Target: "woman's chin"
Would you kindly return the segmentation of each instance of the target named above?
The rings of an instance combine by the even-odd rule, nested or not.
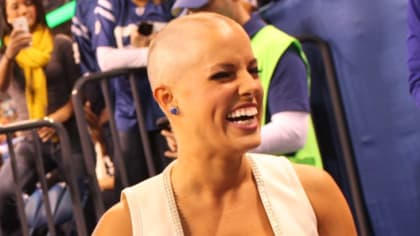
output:
[[[242,147],[244,152],[248,152],[256,148],[261,144],[261,139],[259,138],[257,138],[253,140],[251,139],[245,140],[247,141],[243,143]]]

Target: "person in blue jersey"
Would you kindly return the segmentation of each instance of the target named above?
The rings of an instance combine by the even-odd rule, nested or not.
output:
[[[111,131],[109,121],[109,114],[105,106],[104,98],[101,90],[100,83],[87,83],[84,88],[83,94],[84,100],[84,110],[89,129],[89,133],[96,151],[96,166],[104,170],[106,174],[99,178],[103,178],[99,183],[107,183],[104,179],[110,179],[111,183],[114,176],[112,156],[113,150]],[[96,57],[96,49],[92,42],[92,38],[94,30],[95,20],[96,20],[94,10],[96,8],[97,0],[90,0],[88,1],[76,1],[76,9],[74,17],[72,19],[71,31],[74,43],[74,56],[76,61],[79,65],[83,76],[87,76],[93,73],[99,72],[100,70]],[[105,188],[112,188],[114,184],[109,184]],[[114,196],[111,201],[117,200],[119,196]],[[98,158],[102,159],[100,162]]]
[[[91,42],[95,21],[94,9],[95,9],[97,2],[96,0],[91,0],[89,1],[77,1],[75,13],[74,17],[72,19],[71,31],[73,39],[76,43],[77,47],[77,51],[75,53],[75,57],[80,65],[81,67],[81,73],[84,75],[100,71],[96,58],[96,51]]]
[[[79,64],[83,77],[84,76],[100,71],[100,69],[96,57],[96,51],[95,47],[92,43],[92,36],[94,28],[95,20],[94,10],[98,1],[92,0],[90,1],[77,1],[75,14],[72,20],[71,31],[74,43],[75,43],[74,52],[75,62]],[[87,102],[85,105],[85,110],[90,115],[87,115],[89,124],[100,124],[100,116],[106,116],[103,111],[104,105],[103,98],[99,84],[88,84],[83,94]]]
[[[272,64],[267,67],[262,65],[262,79],[269,81],[265,103],[266,111],[263,119],[264,125],[261,132],[262,138],[261,144],[251,152],[274,154],[285,154],[292,153],[303,147],[306,141],[310,108],[309,104],[307,74],[306,66],[299,50],[294,43],[290,43],[290,37],[286,36],[283,47],[281,39],[275,43],[276,48],[283,48],[283,51],[275,50],[271,50],[271,54],[260,53],[256,53],[260,63],[270,60]],[[253,40],[267,25],[258,13],[254,11],[257,6],[256,1],[240,0],[242,1],[204,0],[193,0],[187,1],[177,0],[174,4],[174,13],[177,14],[188,11],[196,12],[205,11],[222,14],[231,18],[243,26],[249,37]],[[176,156],[176,144],[173,139],[168,138],[168,143],[172,152],[167,152],[167,156]],[[170,133],[163,131],[163,134],[167,137],[171,137]],[[271,69],[269,67],[273,67],[272,73],[268,74],[263,74]],[[266,41],[266,47],[270,46]]]
[[[102,71],[125,67],[143,67],[147,65],[148,42],[172,17],[170,12],[171,6],[171,1],[145,0],[98,0],[95,11],[96,15],[95,30],[93,37],[93,43],[96,48],[96,53],[99,66]],[[111,84],[115,99],[115,121],[118,129],[130,185],[136,183],[148,176],[140,135],[138,129],[134,103],[127,78],[113,80]],[[153,99],[146,73],[136,74],[138,88],[145,121],[151,143],[153,155],[159,171],[170,161],[163,155],[166,145],[164,138],[159,134],[159,130],[155,123],[157,119],[164,115]],[[117,193],[120,189],[119,175],[116,175]],[[146,24],[146,30],[140,28]],[[149,30],[151,25],[153,29]]]
[[[270,155],[246,153],[261,143],[260,129],[261,125],[263,91],[256,58],[253,53],[248,35],[239,24],[227,17],[213,13],[197,13],[175,19],[156,36],[150,47],[148,72],[154,96],[169,119],[178,143],[178,156],[161,174],[125,189],[119,202],[104,214],[93,232],[93,236],[122,235],[144,236],[153,235],[195,235],[199,236],[234,235],[334,236],[339,235],[353,236],[357,234],[350,210],[341,192],[331,177],[324,171],[307,165],[293,164],[285,158]]]
[[[416,103],[417,106],[420,107],[420,2],[417,0],[408,0],[408,6],[407,19],[408,29],[407,46],[408,52],[409,84],[409,90]]]

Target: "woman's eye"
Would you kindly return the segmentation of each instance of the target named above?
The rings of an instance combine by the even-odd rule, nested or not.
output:
[[[13,10],[17,10],[18,8],[18,4],[13,4],[9,7]]]
[[[228,72],[224,71],[222,72],[218,72],[212,75],[211,78],[212,79],[216,80],[219,79],[223,79],[230,78],[234,76],[234,73],[232,72]]]
[[[257,68],[259,67],[253,67],[249,69],[248,70],[249,73],[254,75],[259,76],[259,75],[261,72],[262,71]]]

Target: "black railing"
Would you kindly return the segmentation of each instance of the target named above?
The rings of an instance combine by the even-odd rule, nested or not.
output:
[[[43,127],[49,127],[54,129],[59,139],[60,149],[62,160],[62,165],[64,169],[65,180],[70,192],[72,202],[73,218],[76,224],[77,232],[79,236],[83,236],[87,235],[86,221],[83,212],[83,208],[81,200],[81,196],[77,180],[76,181],[75,170],[71,154],[71,149],[68,134],[62,124],[39,119],[38,121],[25,121],[13,123],[5,126],[0,127],[0,134],[3,134],[7,136],[7,141],[12,168],[13,178],[15,182],[15,186],[22,186],[21,181],[18,177],[18,170],[16,158],[14,149],[14,145],[12,141],[14,133],[20,131],[29,131],[31,135],[34,142],[36,154],[34,157],[35,159],[36,170],[38,175],[43,197],[43,205],[45,206],[48,230],[49,230],[49,235],[56,235],[55,225],[51,209],[50,199],[48,195],[48,188],[41,150],[41,146],[36,129]],[[22,227],[22,234],[26,236],[30,236],[25,210],[24,202],[22,196],[23,193],[21,187],[16,187],[17,203],[19,217]]]
[[[349,195],[353,213],[358,229],[359,234],[365,236],[371,235],[370,225],[367,215],[358,172],[356,165],[352,144],[350,137],[343,104],[334,65],[333,60],[328,43],[316,37],[297,37],[302,44],[311,44],[316,46],[319,51],[321,58],[325,75],[325,83],[327,88],[330,106],[331,108],[332,114],[328,114],[333,117],[334,123],[332,126],[336,130],[333,130],[334,134],[337,138],[336,143],[338,142],[340,153],[335,153],[342,161],[344,169],[344,175],[347,182],[346,185],[349,189]],[[321,151],[326,148],[331,148],[331,143],[326,147],[320,147]],[[317,130],[315,126],[316,131],[326,132],[324,130]],[[324,157],[328,157],[328,155],[321,155]],[[324,160],[325,164],[328,160]]]
[[[146,68],[122,68],[104,72],[99,72],[83,77],[76,82],[72,94],[72,98],[83,152],[86,162],[87,170],[92,189],[93,196],[96,212],[98,218],[104,213],[104,204],[102,200],[99,186],[96,178],[95,169],[95,155],[92,146],[92,142],[87,128],[88,126],[83,108],[84,104],[84,96],[83,92],[87,85],[100,83],[100,87],[102,91],[109,118],[109,121],[114,152],[113,159],[116,163],[121,177],[122,188],[128,186],[128,179],[122,153],[120,141],[118,137],[118,133],[114,116],[115,109],[111,94],[109,87],[109,81],[113,79],[122,79],[118,76],[128,76],[136,110],[136,116],[146,161],[149,176],[153,176],[157,173],[152,156],[151,148],[149,139],[143,116],[143,112],[138,92],[138,87],[136,82],[135,73],[146,73]]]

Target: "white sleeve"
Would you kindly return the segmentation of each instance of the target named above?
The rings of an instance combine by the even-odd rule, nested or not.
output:
[[[256,153],[277,154],[288,153],[293,152],[303,147],[306,142],[307,133],[309,125],[308,123],[309,115],[307,112],[288,111],[286,112],[281,112],[274,114],[271,118],[271,122],[263,126],[261,130],[261,144],[255,149],[250,152]]]
[[[145,67],[147,64],[148,52],[148,48],[116,48],[104,46],[99,46],[96,53],[97,55],[98,65],[102,71],[106,71],[119,68],[130,67]]]

